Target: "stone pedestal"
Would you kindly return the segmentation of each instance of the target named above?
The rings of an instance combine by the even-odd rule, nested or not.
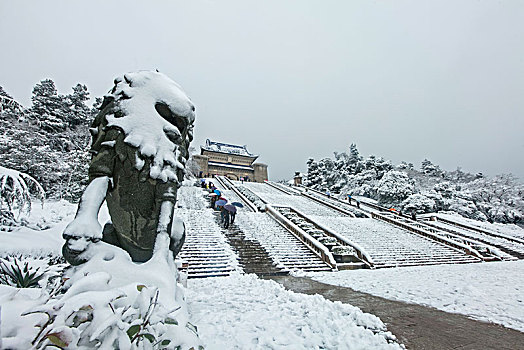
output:
[[[267,167],[269,167],[265,164],[259,163],[255,163],[253,164],[254,174],[254,181],[257,182],[263,182],[268,179]]]

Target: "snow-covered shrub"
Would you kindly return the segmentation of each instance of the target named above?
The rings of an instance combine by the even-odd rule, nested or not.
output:
[[[332,248],[332,253],[338,255],[355,255],[357,254],[355,249],[353,247],[349,246],[336,246]]]
[[[1,215],[0,220],[0,224],[8,226],[18,223],[18,219],[21,214],[28,214],[31,209],[31,193],[39,196],[43,203],[45,193],[41,185],[32,177],[21,172],[0,166],[0,211]]]
[[[49,298],[25,314],[43,314],[47,316],[47,321],[38,323],[39,331],[35,338],[30,341],[37,350],[53,346],[65,349],[96,349],[198,349],[201,343],[198,337],[196,327],[189,323],[187,309],[183,296],[183,290],[177,285],[176,278],[178,273],[172,259],[166,255],[154,255],[152,259],[142,264],[134,264],[127,253],[119,248],[100,242],[89,246],[87,253],[90,257],[86,263],[71,269],[64,275],[64,294],[51,293]]]
[[[15,258],[7,259],[0,259],[0,284],[4,284],[20,288],[31,288],[38,287],[38,283],[44,275],[45,271],[38,267],[29,266],[28,262],[23,263]]]
[[[66,265],[62,263],[60,258],[49,256],[45,257],[17,256],[8,256],[4,258],[0,258],[0,284],[8,285],[19,288],[31,288],[46,287],[49,280],[60,276]]]
[[[407,212],[426,213],[435,211],[435,202],[433,199],[429,198],[423,194],[412,194],[405,200],[401,203],[401,207],[402,211]]]
[[[414,190],[413,182],[409,178],[404,172],[396,171],[393,170],[386,173],[379,182],[377,191],[378,197],[378,203],[385,205],[393,205],[400,202],[405,199],[412,194],[413,194]]]
[[[159,293],[158,288],[139,284],[125,287],[121,289],[97,290],[96,284],[104,285],[110,277],[107,273],[99,272],[81,279],[60,298],[33,312],[43,312],[50,318],[41,328],[38,336],[35,340],[36,348],[41,349],[54,345],[62,348],[73,349],[109,348],[120,349],[172,349],[181,344],[180,331],[181,326],[175,315],[178,310],[168,310],[158,301]],[[196,328],[187,322],[185,328],[196,335]]]
[[[464,198],[457,197],[452,200],[450,200],[448,205],[447,210],[455,212],[464,217],[473,219],[481,221],[486,221],[487,217],[477,209],[476,204],[469,200]]]

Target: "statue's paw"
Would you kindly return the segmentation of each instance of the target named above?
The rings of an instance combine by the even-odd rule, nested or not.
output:
[[[69,240],[73,239],[76,240],[83,238],[92,242],[97,242],[101,240],[102,236],[102,228],[97,220],[92,220],[88,221],[75,219],[67,226],[63,233],[64,239]]]
[[[62,248],[62,253],[64,257],[70,264],[74,265],[78,265],[83,263],[87,261],[87,258],[82,255],[85,253],[89,246],[93,241],[85,237],[67,237],[63,237],[67,239]]]

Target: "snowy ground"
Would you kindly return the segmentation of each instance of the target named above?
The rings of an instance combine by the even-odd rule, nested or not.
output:
[[[398,344],[387,342],[391,337],[378,317],[363,313],[353,306],[329,301],[320,296],[308,296],[287,291],[277,283],[258,279],[253,276],[235,275],[230,277],[189,280],[186,295],[192,323],[198,326],[199,333],[207,349],[251,349],[264,348],[287,349],[334,348],[369,349],[399,348]],[[512,262],[433,266],[375,270],[363,270],[312,274],[314,278],[327,283],[346,286],[383,297],[432,306],[446,311],[464,314],[477,319],[499,323],[524,332],[524,261]],[[62,242],[61,233],[66,224],[73,218],[76,206],[63,202],[47,202],[43,210],[36,206],[30,222],[50,227],[43,231],[27,228],[23,228],[10,232],[0,232],[0,255],[11,253],[21,253],[39,256],[50,254],[59,255]],[[4,286],[0,287],[1,320],[2,337],[34,333],[34,329],[27,327],[30,316],[20,317],[20,312],[35,304],[40,294],[38,289],[19,289]],[[105,222],[107,218],[107,211],[102,210],[100,221]]]
[[[350,287],[356,290],[391,299],[430,306],[448,312],[463,314],[475,319],[501,324],[524,332],[524,260],[514,262],[501,262],[449,265],[440,265],[372,270],[342,271],[337,273],[317,273],[309,275],[316,280],[334,285]]]
[[[284,289],[281,285],[273,281],[260,280],[253,275],[235,275],[228,277],[189,280],[186,295],[191,317],[198,326],[199,333],[207,349],[369,349],[401,349],[397,343],[388,344],[387,339],[391,337],[391,333],[385,332],[385,325],[375,316],[364,313],[359,309],[350,305],[329,301],[318,295],[313,296],[295,293]]]
[[[397,343],[391,342],[395,338],[376,316],[364,313],[359,309],[350,305],[329,301],[320,296],[308,296],[287,291],[276,282],[261,280],[252,275],[247,276],[237,274],[230,277],[189,280],[185,292],[192,323],[198,327],[199,334],[207,349],[310,349],[329,348],[374,349],[401,349]],[[34,224],[42,225],[49,228],[40,231],[24,227],[11,232],[0,232],[0,255],[19,253],[32,256],[59,255],[63,242],[61,234],[66,224],[72,220],[76,207],[66,202],[48,202],[43,209],[36,208],[30,220]],[[42,303],[40,289],[21,289],[8,286],[0,286],[1,325],[0,332],[4,345],[16,349],[26,349],[38,331],[32,325],[42,320],[42,315],[19,316],[23,312]],[[107,219],[107,210],[103,208],[99,219],[103,224]]]

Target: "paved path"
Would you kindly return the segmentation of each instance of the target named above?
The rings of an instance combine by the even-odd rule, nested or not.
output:
[[[462,315],[449,313],[432,308],[390,300],[356,291],[350,288],[333,286],[305,278],[289,276],[272,276],[265,278],[274,280],[282,284],[285,288],[298,293],[311,294],[319,294],[332,301],[339,301],[356,306],[368,313],[376,315],[386,324],[388,329],[409,349],[426,349],[430,350],[453,349],[467,350],[492,349],[508,349],[513,350],[524,349],[524,333],[497,325],[473,320]]]

